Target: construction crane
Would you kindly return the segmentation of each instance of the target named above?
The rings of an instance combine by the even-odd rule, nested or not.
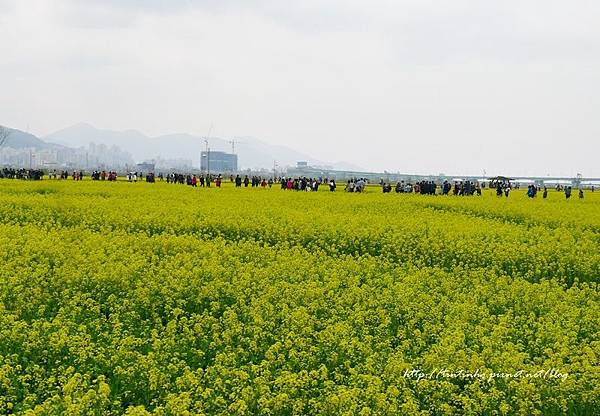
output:
[[[235,154],[235,150],[236,144],[245,144],[246,142],[238,140],[234,138],[232,140],[228,140],[227,143],[229,143],[231,146],[231,150],[232,154]]]
[[[235,148],[236,140],[234,139],[227,141],[231,146],[232,152],[232,154],[235,154]]]

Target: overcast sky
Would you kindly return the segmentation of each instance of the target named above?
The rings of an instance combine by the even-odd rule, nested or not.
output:
[[[352,162],[368,169],[426,173],[568,175],[600,176],[600,0],[492,0],[369,0],[243,0],[0,0],[0,123],[43,135],[79,122],[110,129],[137,129],[149,135],[184,132],[205,136],[213,122],[213,135],[226,137],[246,135],[289,146],[323,160]]]

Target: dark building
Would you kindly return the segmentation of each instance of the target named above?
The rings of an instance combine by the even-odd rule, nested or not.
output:
[[[201,151],[201,170],[205,172],[208,171],[215,173],[236,172],[238,171],[238,162],[237,155],[219,151]]]
[[[151,162],[145,162],[141,163],[138,163],[136,166],[137,169],[142,172],[147,173],[154,172],[155,170],[155,163]]]

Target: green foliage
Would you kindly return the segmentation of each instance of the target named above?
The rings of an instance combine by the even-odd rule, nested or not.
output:
[[[413,195],[302,193],[264,189],[196,189],[168,184],[67,182],[31,183],[0,181],[0,414],[177,415],[191,414],[338,415],[420,414],[425,415],[532,415],[593,414],[600,406],[600,290],[600,198],[589,193],[584,201],[567,201],[553,193],[548,200],[529,200],[518,193],[499,200],[486,192],[482,198],[436,197]],[[415,368],[427,373],[440,369],[504,373],[535,372],[553,368],[568,374],[568,378],[427,379],[419,381],[405,374]]]

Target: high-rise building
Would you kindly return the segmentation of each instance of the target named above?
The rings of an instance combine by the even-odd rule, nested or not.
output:
[[[238,159],[236,154],[234,154],[218,151],[201,151],[201,170],[205,172],[218,173],[233,172],[237,172],[238,168]]]

